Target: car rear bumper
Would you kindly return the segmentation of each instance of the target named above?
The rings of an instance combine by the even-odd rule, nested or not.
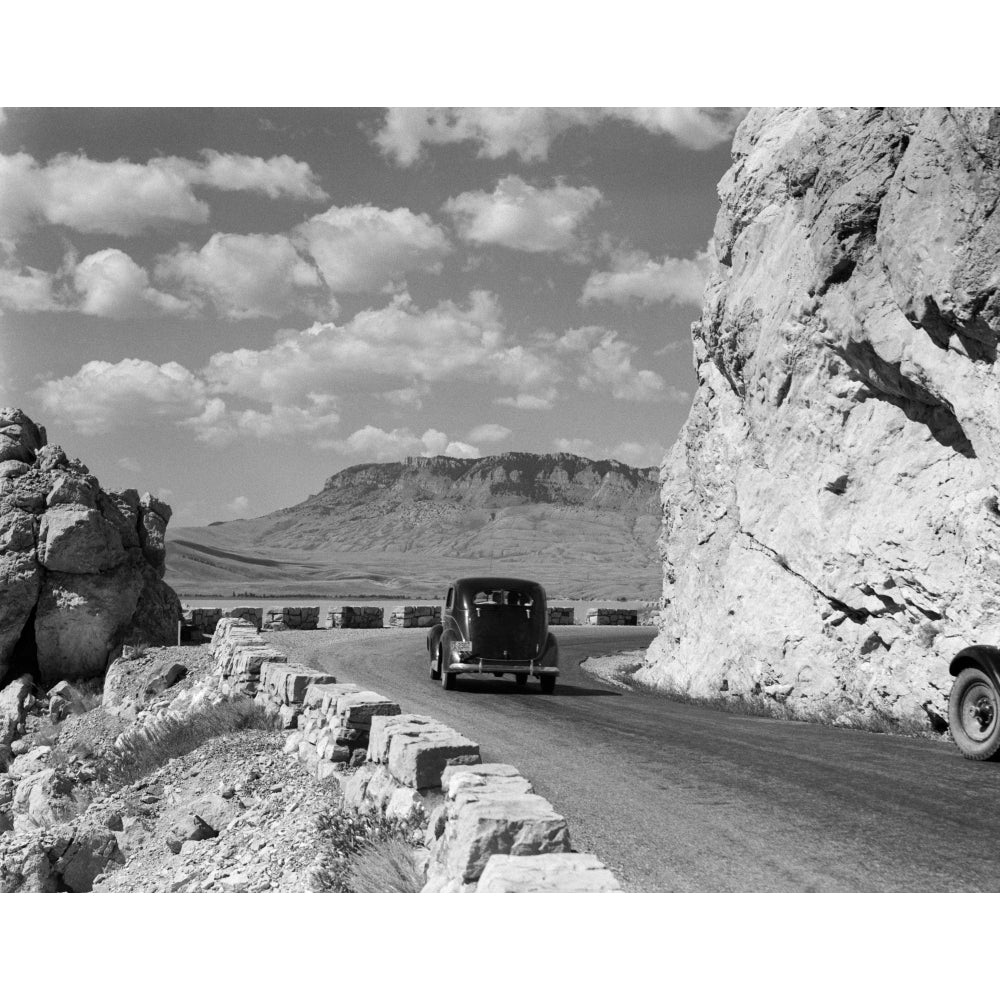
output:
[[[557,666],[549,666],[533,661],[515,661],[475,659],[470,659],[464,661],[445,664],[441,667],[445,672],[453,674],[466,673],[490,673],[523,674],[531,677],[547,675],[556,676],[560,673]]]

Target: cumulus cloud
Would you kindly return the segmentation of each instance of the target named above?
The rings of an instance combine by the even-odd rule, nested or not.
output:
[[[475,443],[495,443],[507,439],[512,433],[511,429],[505,426],[494,423],[488,423],[479,425],[470,430],[467,436],[469,440]]]
[[[664,258],[658,261],[641,252],[620,252],[613,255],[611,269],[591,274],[586,281],[580,300],[581,304],[597,301],[606,301],[622,304],[636,301],[642,304],[672,302],[681,305],[700,305],[708,270],[708,254],[704,251],[692,259]]]
[[[558,392],[555,388],[550,386],[535,393],[521,393],[511,396],[497,398],[493,401],[499,405],[506,406],[521,410],[531,411],[548,410],[552,409],[558,397]]]
[[[200,161],[171,157],[154,158],[145,163],[94,161],[81,154],[61,154],[43,165],[27,154],[0,155],[0,236],[10,239],[40,223],[59,224],[83,232],[133,236],[149,229],[208,222],[210,208],[194,194],[194,187],[257,192],[273,198],[281,196],[312,199],[325,197],[308,165],[284,156],[264,159],[205,150]]]
[[[664,446],[660,443],[625,441],[612,445],[599,445],[587,438],[560,438],[554,438],[553,443],[557,450],[564,451],[594,459],[616,459],[626,464],[642,468],[659,465],[664,455]]]
[[[311,310],[315,305],[305,296],[322,289],[323,283],[315,268],[301,257],[289,237],[279,234],[229,234],[215,233],[199,251],[185,246],[159,258],[156,271],[158,279],[177,281],[190,296],[211,301],[221,316],[233,319],[261,316],[276,318],[298,309]],[[334,312],[337,306],[324,294],[323,304],[327,313]]]
[[[316,262],[328,286],[335,293],[393,291],[406,273],[413,271],[437,272],[451,248],[445,233],[425,214],[416,214],[405,208],[384,210],[371,205],[357,205],[344,207],[334,207],[298,226],[296,240],[306,248]]]
[[[243,349],[213,355],[204,374],[216,394],[237,394],[280,402],[292,401],[306,392],[326,391],[329,386],[354,387],[360,383],[385,392],[395,387],[391,383],[435,383],[460,377],[476,381],[490,381],[529,386],[539,384],[552,374],[553,361],[537,350],[508,343],[496,298],[487,292],[473,292],[466,307],[447,300],[421,312],[405,294],[383,308],[361,311],[345,324],[319,323],[304,331],[280,336],[273,346],[260,350]]]
[[[605,121],[617,120],[654,134],[670,135],[681,145],[700,151],[728,141],[746,109],[659,108],[394,108],[389,110],[373,140],[383,153],[401,166],[410,166],[419,159],[425,146],[470,142],[475,147],[478,156],[494,159],[513,153],[525,161],[546,160],[552,142],[561,134],[575,127],[593,128]]]
[[[125,359],[115,364],[102,361],[86,362],[75,375],[48,381],[37,391],[37,398],[44,407],[71,423],[81,433],[90,435],[108,431],[119,425],[135,420],[183,420],[204,409],[207,402],[204,383],[181,364],[170,362],[160,365],[141,359]]]
[[[127,254],[117,249],[106,249],[87,256],[75,266],[72,277],[74,286],[81,298],[76,307],[85,314],[117,319],[138,318],[153,315],[183,315],[190,311],[189,303],[150,287],[148,273]]]
[[[460,236],[466,241],[481,244],[495,244],[531,252],[550,252],[567,250],[575,244],[579,225],[601,199],[601,193],[594,187],[574,188],[559,180],[550,188],[538,189],[517,176],[511,175],[500,180],[492,193],[481,191],[465,192],[445,202],[443,209],[453,216]]]
[[[556,343],[557,350],[563,353],[580,355],[581,371],[577,380],[580,388],[591,390],[610,390],[613,398],[641,402],[668,398],[675,402],[688,396],[675,389],[669,390],[660,375],[648,369],[637,369],[633,361],[638,349],[620,338],[617,332],[598,327],[584,327],[567,331]]]
[[[29,266],[20,269],[0,268],[0,310],[5,309],[21,312],[34,312],[61,311],[69,307],[56,289],[56,275]]]
[[[480,457],[479,449],[460,441],[451,441],[445,433],[430,428],[419,437],[407,428],[397,428],[387,431],[369,424],[352,433],[348,438],[332,445],[332,450],[342,454],[377,462],[398,461],[407,456],[417,454],[429,457],[443,454],[451,457],[468,458]]]
[[[94,253],[77,262],[72,251],[68,254],[62,267],[55,273],[29,267],[17,269],[0,268],[0,307],[20,312],[78,311],[90,315],[115,319],[129,319],[160,315],[180,316],[191,312],[190,303],[152,288],[146,271],[127,254],[117,249],[109,248]]]
[[[236,497],[226,505],[227,509],[238,516],[244,514],[249,510],[250,504],[249,499],[245,496],[241,495]]]

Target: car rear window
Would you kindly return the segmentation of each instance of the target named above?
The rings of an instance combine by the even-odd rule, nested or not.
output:
[[[528,591],[508,590],[482,590],[476,592],[472,598],[472,604],[476,606],[490,605],[499,606],[531,607],[534,603],[534,595]]]

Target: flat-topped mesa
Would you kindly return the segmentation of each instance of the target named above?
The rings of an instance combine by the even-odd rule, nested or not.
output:
[[[141,496],[134,490],[106,492],[82,462],[68,459],[62,448],[48,444],[45,431],[18,409],[4,408],[0,410],[0,685],[11,670],[36,676],[47,686],[59,680],[99,676],[124,642],[165,644],[174,641],[181,606],[174,591],[163,582],[166,527],[172,512],[169,506],[147,493]]]
[[[692,329],[699,386],[686,424],[662,474],[664,602],[660,633],[636,679],[705,696],[760,694],[830,715],[856,710],[943,726],[951,656],[967,643],[996,642],[1000,631],[997,567],[1000,560],[1000,388],[996,363],[1000,311],[1000,109],[802,109],[753,110],[736,132],[732,167],[720,183],[721,202],[702,316]]]

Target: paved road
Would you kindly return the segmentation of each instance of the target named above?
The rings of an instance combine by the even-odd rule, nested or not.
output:
[[[543,696],[533,683],[523,692],[509,679],[460,678],[458,691],[446,692],[428,677],[423,632],[356,633],[354,642],[342,633],[285,633],[275,636],[300,658],[315,656],[341,679],[362,683],[398,700],[405,710],[433,715],[481,743],[484,759],[515,764],[569,821],[575,849],[597,852],[619,875],[628,889],[640,891],[1000,891],[1000,766],[965,762],[951,744],[726,714],[657,697],[614,690],[578,668],[582,658],[640,646],[654,634],[646,628],[558,628],[563,670],[555,695]]]

